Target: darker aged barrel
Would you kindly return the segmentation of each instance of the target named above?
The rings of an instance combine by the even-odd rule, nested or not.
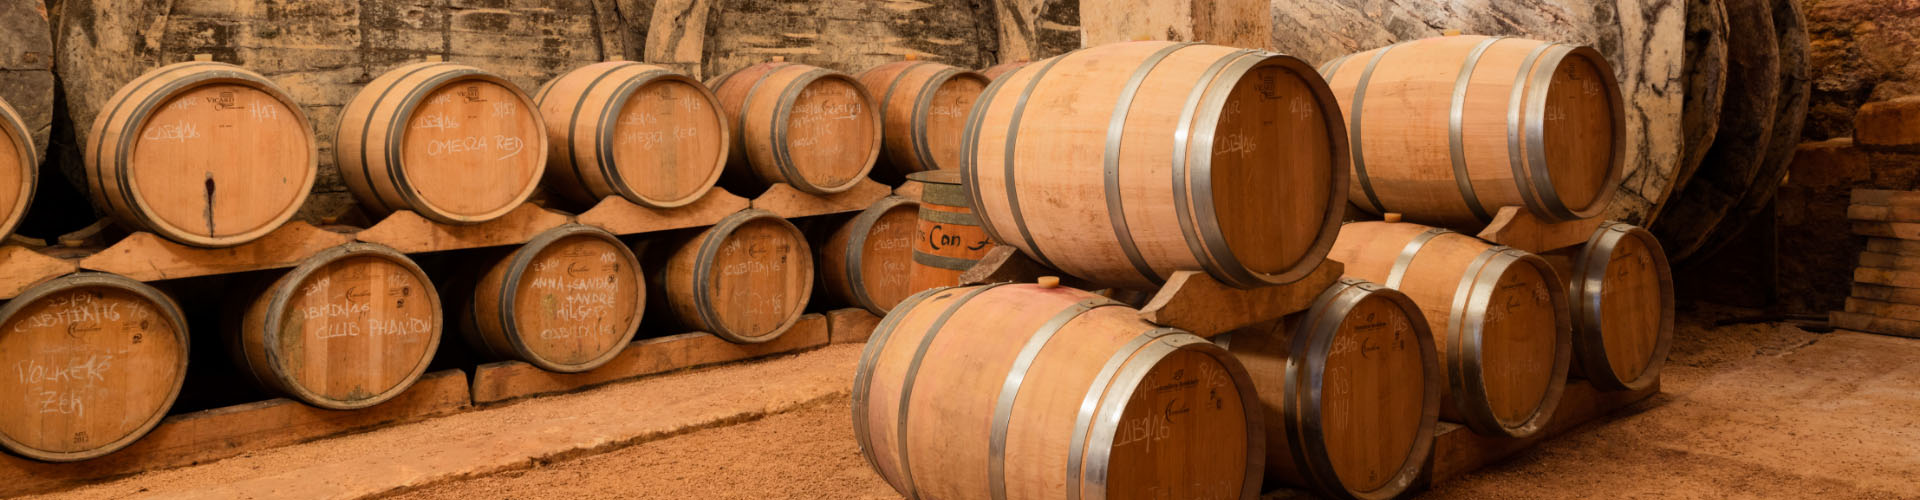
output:
[[[964,187],[959,184],[960,174],[952,171],[929,171],[910,175],[908,179],[921,183],[923,187],[918,213],[918,225],[914,238],[908,287],[909,293],[936,287],[959,285],[960,275],[973,266],[995,246],[973,210]]]
[[[720,99],[733,134],[727,177],[727,185],[758,189],[774,183],[785,183],[802,192],[822,195],[847,191],[866,177],[882,149],[882,120],[875,111],[874,99],[854,78],[838,72],[812,66],[780,62],[769,62],[745,68],[710,81],[708,85]]]
[[[611,233],[592,226],[567,224],[543,232],[484,270],[471,294],[462,298],[461,332],[469,347],[492,359],[523,361],[548,371],[567,373],[587,372],[610,361],[633,340],[645,307],[645,287],[639,261],[629,248]]]
[[[16,111],[4,99],[0,99],[0,238],[5,238],[17,227],[31,203],[37,181],[41,153],[36,149],[31,131]]]
[[[719,181],[727,160],[730,135],[725,114],[714,95],[698,81],[660,66],[624,61],[591,64],[565,73],[544,85],[534,99],[547,125],[549,152],[544,182],[548,188],[578,204],[590,205],[613,195],[638,205],[655,208],[681,207],[700,198]]]
[[[814,272],[811,250],[803,234],[794,225],[770,212],[751,208],[726,217],[716,225],[693,235],[650,242],[645,261],[656,277],[648,281],[649,293],[660,307],[656,308],[686,329],[708,332],[734,343],[758,343],[771,341],[787,331],[802,315],[813,290]]]
[[[876,98],[877,114],[883,119],[884,163],[896,174],[902,175],[914,172],[959,167],[962,134],[967,117],[974,103],[989,82],[988,78],[978,73],[939,63],[912,60],[889,63],[869,69],[857,77],[869,93]]]
[[[885,315],[893,306],[913,293],[909,278],[918,219],[919,203],[899,196],[887,196],[857,215],[836,225],[816,243],[816,263],[821,289],[844,303],[863,308],[877,315]]]
[[[1615,221],[1603,222],[1584,245],[1543,254],[1567,280],[1574,327],[1573,343],[1574,371],[1602,390],[1640,390],[1657,382],[1671,343],[1675,319],[1673,279],[1666,256],[1656,237],[1643,228]]]

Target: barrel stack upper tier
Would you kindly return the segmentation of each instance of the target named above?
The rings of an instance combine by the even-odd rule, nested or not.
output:
[[[726,112],[733,139],[724,183],[749,194],[781,182],[801,191],[822,196],[847,191],[867,177],[882,149],[883,124],[873,98],[855,77],[815,66],[782,62],[768,62],[744,68],[708,81]]]

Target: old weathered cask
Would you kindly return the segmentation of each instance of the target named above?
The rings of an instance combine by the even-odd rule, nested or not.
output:
[[[728,171],[729,182],[758,187],[782,182],[806,193],[829,194],[847,191],[867,176],[882,149],[883,124],[871,96],[855,78],[838,72],[812,66],[782,62],[771,62],[747,67],[709,81],[727,114],[733,136]]]
[[[645,287],[639,261],[630,249],[610,232],[590,226],[570,224],[547,230],[485,270],[470,296],[462,297],[461,333],[471,348],[492,359],[521,360],[548,371],[568,373],[589,371],[610,361],[635,337],[645,305]]]
[[[1067,288],[1006,284],[927,290],[905,300],[878,325],[860,360],[852,389],[854,434],[869,465],[907,498],[989,499],[994,498],[1254,498],[1259,494],[1266,441],[1259,404],[1246,370],[1224,349],[1182,330],[1155,326],[1138,318],[1138,311],[1091,293]]]
[[[983,76],[990,80],[995,80],[1003,76],[1032,63],[1028,60],[1018,60],[1016,61],[1006,62],[982,69],[978,72]]]
[[[1336,100],[1313,68],[1292,56],[1194,43],[1132,42],[1095,47],[1036,62],[994,81],[971,114],[962,167],[975,209],[993,239],[1014,246],[1041,263],[1103,286],[1151,288],[1177,270],[1204,270],[1222,282],[1241,287],[1291,282],[1316,269],[1331,244],[1345,204],[1347,148]]]
[[[885,163],[897,174],[958,167],[962,136],[968,113],[990,80],[985,75],[943,64],[924,61],[899,61],[872,68],[860,74],[858,79],[875,99],[884,127]]]
[[[433,284],[410,258],[384,246],[363,243],[350,243],[318,252],[270,283],[261,293],[238,296],[246,307],[230,333],[229,346],[238,366],[263,388],[317,407],[341,410],[363,408],[379,404],[401,393],[424,373],[439,344],[442,328],[441,300]]]
[[[1340,102],[1352,147],[1351,201],[1369,213],[1399,212],[1411,221],[1457,228],[1483,227],[1502,206],[1522,206],[1547,221],[1567,221],[1595,216],[1605,210],[1621,179],[1627,138],[1621,92],[1610,63],[1597,51],[1589,47],[1515,38],[1454,36],[1411,41],[1333,59],[1321,67]]]
[[[19,223],[30,205],[37,181],[40,159],[40,154],[35,145],[32,132],[15,109],[10,106],[4,99],[0,99],[0,238],[5,238]]]
[[[364,87],[342,111],[337,129],[335,155],[343,179],[364,208],[377,215],[408,209],[430,220],[451,224],[473,224],[499,218],[528,199],[540,183],[549,150],[547,133],[535,103],[511,82],[478,68],[446,62],[423,62],[398,67],[380,76]]]
[[[1573,369],[1596,386],[1607,390],[1640,390],[1656,382],[1670,347],[1675,317],[1673,280],[1667,258],[1657,239],[1643,228],[1611,220],[1601,225],[1584,245],[1542,255],[1566,278],[1573,321]]]
[[[547,188],[580,204],[591,204],[613,195],[636,204],[656,208],[673,208],[694,202],[716,184],[725,168],[730,140],[727,117],[713,94],[701,82],[659,66],[626,61],[593,64],[564,73],[541,88],[534,98],[547,125],[549,152],[545,180]]]
[[[649,280],[650,294],[679,325],[690,329],[707,332],[736,343],[760,343],[775,339],[798,321],[811,296],[815,276],[810,245],[798,227],[770,212],[751,208],[726,217],[717,224],[689,238],[652,243],[647,261],[657,278]]]
[[[94,122],[83,152],[88,191],[96,205],[121,222],[185,244],[204,247],[230,246],[252,241],[283,225],[302,206],[317,177],[318,152],[314,133],[302,108],[284,90],[260,75],[234,65],[199,60],[171,65],[147,72],[121,88],[104,106]]]
[[[909,288],[916,232],[919,224],[919,203],[902,197],[888,196],[836,227],[817,245],[816,264],[822,289],[845,303],[864,308],[877,315],[884,315],[896,304],[916,291]]]
[[[1440,350],[1444,378],[1442,418],[1465,424],[1480,434],[1522,437],[1540,432],[1551,418],[1562,394],[1571,356],[1571,321],[1566,289],[1551,266],[1541,257],[1508,247],[1495,246],[1466,235],[1409,223],[1389,222],[1357,222],[1344,225],[1330,258],[1345,263],[1347,275],[1379,283],[1407,294],[1422,309]]]
[[[1345,277],[1322,293],[1306,312],[1233,332],[1214,340],[1231,351],[1250,373],[1266,415],[1267,477],[1270,484],[1309,488],[1333,498],[1394,498],[1409,490],[1422,470],[1432,445],[1440,404],[1441,373],[1434,342],[1424,314],[1405,294],[1361,280]]]
[[[959,276],[972,267],[995,246],[974,211],[964,186],[960,185],[960,174],[952,171],[929,171],[910,175],[909,179],[922,184],[923,189],[919,206],[917,227],[912,245],[912,265],[909,272],[908,292],[912,293],[936,287],[959,285]]]
[[[178,396],[187,368],[189,345],[187,326],[176,303],[153,287],[123,277],[103,273],[77,273],[34,285],[0,309],[0,360],[17,375],[12,378],[0,377],[0,399],[8,410],[0,416],[0,446],[22,456],[41,461],[70,462],[103,456],[137,441],[161,421]]]

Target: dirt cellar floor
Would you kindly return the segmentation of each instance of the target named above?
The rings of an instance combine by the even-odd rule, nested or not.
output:
[[[536,399],[361,434],[269,450],[193,467],[151,472],[51,496],[110,498],[137,497],[268,498],[292,497],[444,499],[721,498],[900,498],[863,462],[852,437],[846,388],[859,345],[841,345],[793,356],[627,382],[576,394]],[[1423,498],[1920,498],[1920,341],[1850,332],[1814,333],[1786,323],[1712,324],[1741,311],[1684,310],[1660,394],[1488,468],[1439,486]],[[630,429],[632,435],[570,437],[590,421]],[[691,408],[708,420],[682,418]],[[626,408],[630,415],[600,414]]]

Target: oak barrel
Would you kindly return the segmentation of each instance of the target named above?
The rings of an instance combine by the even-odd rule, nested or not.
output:
[[[239,367],[264,389],[322,408],[340,410],[364,408],[384,402],[405,390],[424,373],[438,346],[442,330],[441,300],[432,282],[411,259],[387,247],[365,243],[348,243],[318,252],[268,284],[262,292],[239,296],[246,308],[230,332],[229,347]]]
[[[854,434],[869,465],[907,498],[987,499],[992,498],[1256,498],[1265,455],[1261,409],[1246,370],[1224,349],[1180,329],[1157,327],[1138,318],[1138,311],[1095,294],[1068,288],[1006,283],[924,291],[899,304],[876,328],[860,360],[852,389]]]
[[[126,225],[190,245],[204,247],[234,246],[258,239],[284,224],[302,206],[318,175],[318,149],[313,130],[302,107],[281,88],[257,73],[229,64],[203,61],[174,64],[149,71],[119,89],[101,108],[82,151],[89,193],[95,205]]]
[[[471,294],[463,298],[460,332],[469,346],[487,358],[524,361],[547,371],[569,373],[589,371],[611,361],[635,337],[645,306],[645,286],[640,265],[632,251],[611,233],[593,226],[567,224],[542,232],[510,254],[487,267]]]
[[[800,318],[811,296],[814,278],[813,259],[808,241],[797,227],[769,211],[750,209],[732,214],[692,237],[653,243],[646,261],[657,277],[648,281],[650,295],[663,306],[666,313],[682,327],[707,332],[736,343],[760,343],[770,341],[787,331]]]
[[[917,290],[910,289],[910,269],[913,264],[913,251],[919,220],[919,203],[899,196],[886,196],[852,218],[836,226],[817,243],[816,266],[822,289],[845,303],[863,308],[877,315],[884,315],[895,305]]]
[[[362,206],[377,216],[408,209],[428,219],[449,224],[471,224],[497,219],[526,201],[538,186],[544,172],[549,149],[546,129],[533,101],[508,80],[478,68],[446,62],[421,62],[392,69],[365,86],[343,109],[337,126],[335,155],[342,177]]]
[[[1565,286],[1550,265],[1537,255],[1480,241],[1470,236],[1410,223],[1384,222],[1357,222],[1344,225],[1330,258],[1346,264],[1346,275],[1371,281],[1402,291],[1421,307],[1439,348],[1444,376],[1442,419],[1464,423],[1479,434],[1524,437],[1538,433],[1550,421],[1563,390],[1571,356],[1571,318]]]
[[[0,238],[5,238],[17,227],[31,203],[37,181],[41,153],[36,148],[31,131],[16,110],[9,105],[4,99],[0,99]]]
[[[897,61],[872,68],[858,75],[859,80],[875,100],[884,126],[883,140],[886,164],[897,174],[958,167],[962,135],[967,117],[974,103],[989,82],[988,78],[978,73],[943,64],[924,61]]]
[[[960,174],[952,171],[929,171],[910,175],[909,179],[923,185],[918,212],[918,221],[912,247],[912,264],[909,271],[908,288],[909,293],[932,288],[959,285],[960,275],[972,267],[995,246],[975,214],[964,187],[960,185]]]
[[[824,195],[847,191],[867,176],[882,149],[883,124],[875,109],[874,98],[851,76],[824,68],[783,62],[770,62],[752,66],[716,78],[708,83],[725,109],[734,139],[729,157],[729,183],[759,187],[783,182],[802,192]]]
[[[1626,155],[1625,121],[1620,88],[1609,61],[1591,47],[1514,38],[1471,36],[1450,36],[1410,41],[1334,59],[1321,67],[1340,102],[1352,148],[1352,185],[1349,197],[1359,208],[1374,214],[1400,212],[1410,221],[1460,228],[1483,227],[1502,206],[1523,206],[1543,220],[1558,222],[1592,217],[1604,210],[1619,184]]]
[[[1312,489],[1328,497],[1363,499],[1395,498],[1412,488],[1431,450],[1440,404],[1441,374],[1433,338],[1422,311],[1404,294],[1363,280],[1343,278],[1320,295],[1306,312],[1236,331],[1214,340],[1234,353],[1250,374],[1266,414],[1267,476],[1270,486],[1285,485]]]
[[[1666,255],[1656,237],[1646,229],[1616,221],[1603,222],[1584,245],[1542,254],[1567,280],[1573,323],[1573,370],[1596,386],[1608,390],[1640,390],[1657,381],[1671,345],[1675,315],[1673,279]]]
[[[971,113],[962,169],[975,209],[994,240],[1016,247],[1043,264],[1102,286],[1151,288],[1177,270],[1204,270],[1221,282],[1242,288],[1296,281],[1317,267],[1334,239],[1345,202],[1347,149],[1336,101],[1314,68],[1288,55],[1202,44],[1145,41],[1103,45],[1032,63],[994,81]]]
[[[730,132],[716,98],[701,82],[660,66],[624,61],[615,61],[589,65],[564,73],[541,88],[534,98],[546,124],[550,148],[544,182],[549,189],[575,202],[590,205],[612,195],[639,205],[654,208],[673,208],[694,202],[718,182],[727,162]]]

